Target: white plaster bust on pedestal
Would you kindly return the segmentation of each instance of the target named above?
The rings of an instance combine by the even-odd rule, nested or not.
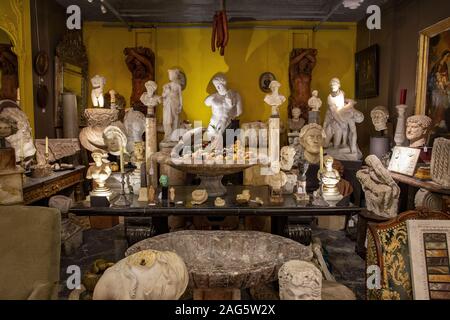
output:
[[[106,78],[98,75],[95,75],[91,80],[92,87],[91,96],[92,102],[94,107],[99,107],[103,108],[104,106],[104,101],[103,90],[106,83]]]
[[[422,147],[426,144],[427,140],[429,127],[431,127],[432,119],[425,115],[415,115],[407,118],[406,127],[406,137],[410,142],[410,147],[414,148],[418,148]]]
[[[322,103],[321,99],[318,96],[318,92],[317,90],[313,90],[312,92],[312,96],[308,101],[308,105],[310,109],[310,111],[314,111],[316,112],[320,111],[320,107],[321,107]]]
[[[280,95],[278,91],[281,86],[281,85],[278,81],[274,80],[270,83],[269,87],[272,92],[272,93],[265,96],[264,102],[270,106],[272,107],[272,116],[279,116],[279,108],[286,100],[286,98],[282,95]]]
[[[316,164],[320,162],[320,147],[322,147],[326,137],[325,133],[323,129],[319,124],[312,123],[303,127],[299,135],[300,143],[303,148],[304,152],[304,156],[305,160],[312,164]]]
[[[179,82],[179,75],[180,71],[177,69],[169,69],[168,72],[170,82],[164,85],[163,88],[162,98],[163,100],[163,124],[165,136],[164,137],[164,141],[170,141],[170,137],[173,131],[177,129],[179,125],[179,114],[181,113],[183,105],[182,98],[182,88]]]
[[[155,93],[157,89],[157,83],[151,80],[150,80],[145,83],[145,86],[147,91],[143,93],[140,100],[148,108],[147,112],[150,116],[155,114],[155,107],[159,105],[162,101],[162,97],[155,94]]]
[[[227,81],[224,75],[220,74],[215,76],[212,81],[217,91],[217,92],[207,97],[204,102],[206,106],[211,107],[212,111],[212,115],[207,130],[207,134],[211,136],[214,135],[221,135],[230,124],[232,120],[241,115],[243,111],[242,100],[240,94],[233,90],[227,88]]]
[[[322,275],[319,269],[313,264],[309,262],[298,260],[292,260],[285,263],[280,269],[278,273],[280,300],[321,300],[322,280]]]
[[[175,253],[167,251],[162,252],[151,250],[144,250],[127,257],[121,260],[111,267],[107,269],[96,285],[93,295],[93,300],[176,300],[180,298],[186,289],[189,281],[189,276],[186,265],[180,257]]]
[[[126,131],[127,139],[127,151],[131,154],[134,150],[134,143],[139,141],[143,141],[143,135],[145,131],[145,118],[144,114],[139,111],[134,110],[131,108],[127,110],[124,119],[124,126]]]
[[[389,171],[384,167],[376,155],[369,155],[365,160],[367,167],[357,172],[356,176],[362,186],[365,196],[367,209],[376,215],[389,218],[392,218],[396,216],[398,212],[398,205],[400,193],[400,189],[391,176]]]
[[[372,110],[370,114],[371,116],[372,122],[374,126],[376,131],[382,131],[387,129],[387,122],[389,118],[389,113],[386,107],[382,106],[378,106],[373,109]]]
[[[116,156],[120,156],[120,149],[122,148],[123,152],[127,154],[127,136],[118,126],[110,125],[103,131],[103,137],[104,141],[109,153]]]

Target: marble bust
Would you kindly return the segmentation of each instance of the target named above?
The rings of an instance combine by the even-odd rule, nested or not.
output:
[[[279,108],[286,100],[286,98],[278,92],[281,85],[278,81],[274,80],[270,83],[269,87],[272,92],[269,94],[265,96],[264,102],[270,106],[271,106],[272,110],[272,116],[274,117],[278,117],[279,115]]]
[[[400,193],[400,189],[391,176],[389,171],[384,167],[376,155],[369,155],[365,160],[367,167],[357,172],[356,176],[361,184],[365,196],[367,209],[376,215],[388,218],[392,218],[396,216],[398,212],[398,206]]]
[[[110,165],[107,159],[107,154],[102,151],[102,150],[98,149],[93,151],[91,155],[95,163],[89,167],[86,174],[86,179],[93,179],[95,183],[95,187],[91,193],[91,195],[98,196],[107,196],[111,195],[110,189],[105,185],[107,180],[112,172]]]
[[[410,142],[409,147],[418,148],[422,147],[426,144],[427,140],[429,127],[431,126],[432,120],[431,118],[425,115],[415,115],[407,118],[406,125],[406,137]]]
[[[224,75],[220,74],[213,78],[212,82],[217,92],[207,97],[204,102],[206,106],[211,107],[212,111],[212,115],[206,132],[208,136],[221,135],[230,124],[232,120],[241,115],[243,111],[242,100],[240,94],[233,90],[227,88],[227,81]]]
[[[322,147],[326,136],[324,130],[320,125],[313,123],[306,125],[301,129],[299,136],[300,144],[304,151],[304,156],[305,160],[312,164],[316,164],[320,162],[320,147]]]
[[[182,98],[182,88],[179,82],[179,75],[180,71],[177,69],[169,69],[168,72],[170,82],[164,85],[163,88],[162,98],[163,102],[163,117],[164,137],[164,141],[170,141],[171,134],[178,128],[179,124],[179,114],[181,113],[183,105]]]
[[[155,107],[159,105],[162,101],[162,97],[155,94],[156,91],[158,86],[156,82],[151,80],[150,80],[145,83],[146,92],[143,93],[140,99],[143,104],[148,107],[147,114],[152,115],[156,114],[155,113]]]
[[[299,132],[304,125],[305,125],[305,120],[299,116],[301,116],[301,109],[297,107],[294,107],[292,110],[292,118],[288,119],[288,125],[291,132]]]
[[[91,79],[92,88],[91,95],[92,102],[94,107],[99,107],[103,108],[104,106],[104,101],[103,90],[106,83],[106,78],[98,75],[97,75],[92,78]]]
[[[93,295],[93,300],[178,300],[187,288],[189,280],[189,276],[187,268],[184,262],[176,253],[168,251],[143,250],[127,257],[121,260],[111,267],[107,269],[96,285]]]
[[[313,90],[312,92],[312,96],[308,101],[308,105],[310,109],[310,111],[319,112],[322,104],[322,100],[318,97],[318,92],[317,90]]]
[[[386,107],[382,106],[378,106],[371,110],[370,115],[374,126],[376,131],[383,131],[387,129],[387,122],[389,118],[389,113]]]
[[[121,148],[127,154],[127,137],[123,130],[117,126],[113,125],[109,125],[111,126],[106,127],[103,133],[103,138],[106,146],[109,153],[116,156],[120,155]]]
[[[322,184],[322,196],[325,201],[330,202],[337,202],[343,198],[338,189],[337,185],[341,179],[338,171],[333,168],[333,164],[334,160],[331,156],[326,156],[324,159],[324,168],[321,168],[318,173],[318,177]]]
[[[315,265],[309,262],[298,260],[292,260],[285,263],[280,269],[278,273],[279,288],[280,300],[321,300],[322,282],[322,273]]]
[[[134,143],[139,141],[143,141],[143,135],[145,131],[145,117],[143,113],[130,108],[126,112],[123,123],[124,125],[127,137],[127,152],[131,154],[134,150]]]

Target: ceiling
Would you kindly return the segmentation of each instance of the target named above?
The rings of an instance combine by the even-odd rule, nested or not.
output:
[[[87,0],[55,0],[65,7],[76,4],[81,7],[83,20],[90,21],[117,22],[121,19],[131,25],[135,23],[197,23],[210,22],[215,11],[221,8],[221,0],[102,0],[92,0],[92,4]],[[382,5],[389,0],[365,0],[359,8],[354,10],[346,8],[342,5],[342,0],[226,0],[226,8],[230,21],[299,20],[308,20],[319,21],[324,19],[328,21],[353,22],[364,18],[366,9],[371,4]],[[103,2],[108,12],[103,14],[100,7]]]

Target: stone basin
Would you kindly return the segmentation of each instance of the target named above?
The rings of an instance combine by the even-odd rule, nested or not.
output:
[[[179,231],[158,236],[144,240],[130,247],[126,252],[127,256],[143,250],[150,249],[175,252],[184,260],[189,272],[189,286],[193,289],[226,288],[245,289],[277,280],[279,268],[287,261],[295,259],[310,261],[313,255],[311,248],[286,238],[266,233],[251,231]]]

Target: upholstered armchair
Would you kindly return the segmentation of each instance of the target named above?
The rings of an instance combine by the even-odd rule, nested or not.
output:
[[[61,234],[60,233],[61,219],[59,210],[45,207],[9,206],[0,206],[0,299],[9,300],[19,300],[34,299],[39,300],[56,299],[58,295],[60,267]]]
[[[370,289],[366,286],[366,296],[368,300],[413,300],[408,240],[406,221],[411,219],[426,220],[432,219],[437,220],[450,219],[450,215],[446,213],[434,211],[408,211],[401,214],[395,218],[383,223],[375,224],[369,223],[367,233],[367,244],[366,267],[373,265],[379,266],[381,273],[381,288]]]

